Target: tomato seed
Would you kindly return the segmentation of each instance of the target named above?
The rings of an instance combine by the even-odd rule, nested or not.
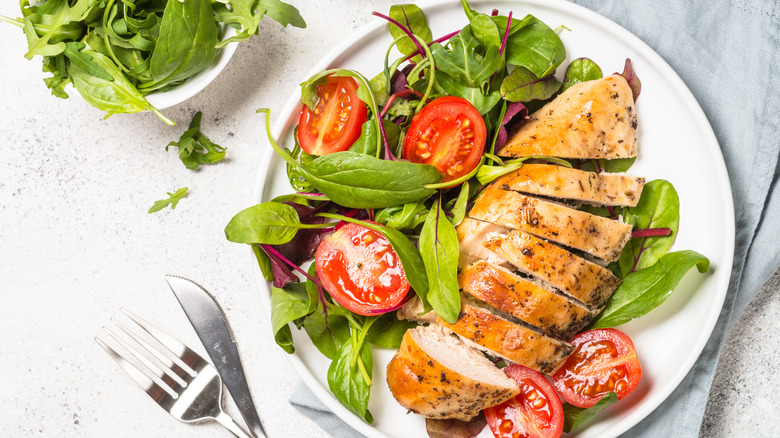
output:
[[[532,406],[537,409],[539,409],[543,408],[547,404],[545,399],[541,398],[539,398],[534,402],[533,401]]]
[[[530,391],[532,392],[527,393],[526,398],[529,402],[531,402],[535,401],[538,397],[538,393],[536,390]]]
[[[627,385],[626,381],[625,380],[621,380],[617,382],[614,388],[615,390],[615,392],[621,392],[625,390]]]
[[[514,428],[514,423],[510,420],[507,419],[503,420],[499,426],[499,430],[503,433],[507,433],[512,432]]]

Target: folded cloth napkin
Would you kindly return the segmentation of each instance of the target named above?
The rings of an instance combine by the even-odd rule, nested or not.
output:
[[[645,42],[664,58],[681,77],[694,94],[714,129],[724,156],[732,187],[736,217],[736,242],[733,269],[728,295],[718,322],[708,343],[690,372],[670,397],[649,416],[626,433],[624,437],[698,437],[721,346],[727,332],[763,284],[780,265],[780,191],[778,187],[780,143],[780,6],[773,0],[670,0],[659,2],[632,0],[605,2],[598,0],[573,0],[623,26]],[[291,403],[333,435],[339,437],[362,436],[341,422],[303,386],[292,396]],[[695,163],[691,163],[691,170],[695,172]]]

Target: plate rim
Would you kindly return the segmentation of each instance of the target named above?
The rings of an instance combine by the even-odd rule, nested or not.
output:
[[[644,420],[654,411],[674,392],[689,373],[708,342],[717,323],[727,294],[732,270],[735,244],[735,215],[731,185],[723,155],[713,129],[702,108],[689,88],[669,64],[652,48],[638,37],[614,21],[583,6],[562,0],[470,0],[471,6],[500,3],[513,3],[519,6],[544,7],[576,15],[600,27],[604,31],[622,38],[625,43],[651,60],[662,75],[680,96],[694,111],[692,115],[698,126],[705,127],[706,137],[702,143],[714,153],[712,162],[717,173],[720,186],[716,192],[720,195],[727,215],[724,219],[725,232],[731,239],[724,239],[723,260],[714,275],[719,276],[713,289],[717,292],[712,304],[717,306],[718,311],[712,313],[701,333],[707,333],[698,337],[691,354],[686,359],[673,379],[674,383],[654,399],[643,402],[637,409],[640,413],[625,418],[611,427],[617,436]],[[343,421],[362,434],[373,437],[391,437],[382,431],[363,421],[341,404],[311,373],[298,355],[290,354],[288,359],[302,380],[321,402]],[[350,49],[357,50],[360,40],[386,26],[384,21],[366,23],[321,57],[305,76],[302,81],[323,70]],[[271,135],[278,140],[294,123],[294,109],[301,104],[299,86],[288,99],[278,114],[287,118],[277,118],[272,124]],[[253,202],[263,202],[263,195],[270,165],[280,161],[272,148],[267,147],[262,156],[252,198]],[[415,3],[428,14],[428,10],[450,4],[452,0],[419,0]],[[269,284],[255,267],[254,274],[260,288],[267,293]],[[262,300],[268,317],[271,313],[265,295]],[[251,249],[248,253],[254,263],[254,255]]]

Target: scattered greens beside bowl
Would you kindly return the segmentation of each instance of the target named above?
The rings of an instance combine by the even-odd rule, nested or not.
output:
[[[110,115],[121,113],[133,113],[147,110],[152,111],[168,124],[174,124],[148,102],[144,96],[154,91],[165,91],[182,83],[203,70],[213,62],[219,49],[231,42],[243,41],[258,33],[260,20],[266,15],[283,25],[304,28],[306,24],[295,7],[277,0],[225,0],[218,2],[206,0],[46,0],[34,5],[28,0],[20,0],[22,18],[16,19],[0,16],[2,20],[22,28],[27,38],[29,50],[24,57],[31,59],[37,55],[43,56],[43,71],[53,74],[43,80],[56,97],[68,98],[64,88],[70,82],[88,103]],[[227,25],[236,29],[236,35],[222,40]]]

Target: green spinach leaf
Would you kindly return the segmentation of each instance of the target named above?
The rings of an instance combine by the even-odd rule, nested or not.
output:
[[[422,228],[419,241],[420,250],[425,266],[429,287],[428,292],[425,298],[440,317],[453,324],[457,319],[461,309],[460,296],[457,278],[457,268],[459,255],[457,234],[453,225],[446,217],[439,200],[430,211]]]
[[[462,184],[460,192],[458,197],[452,209],[452,215],[451,221],[454,226],[458,226],[466,216],[467,205],[470,195],[470,186],[468,180]]]
[[[177,206],[178,202],[187,195],[188,189],[187,187],[182,187],[173,193],[167,192],[169,197],[166,199],[156,201],[153,205],[148,211],[148,213],[152,213],[160,211],[165,207],[170,206],[172,210]]]
[[[656,263],[644,269],[632,273],[626,277],[610,299],[602,312],[591,322],[590,329],[607,328],[617,326],[644,315],[659,306],[666,300],[683,277],[693,266],[697,266],[699,273],[706,273],[709,269],[709,260],[704,256],[692,250],[686,250],[668,253],[660,258]]]
[[[270,282],[274,280],[273,270],[272,268],[271,261],[267,254],[261,249],[259,244],[252,244],[251,246],[259,267],[262,273],[265,280]]]
[[[494,46],[499,49],[501,45],[501,36],[495,23],[488,15],[480,13],[469,19],[472,32],[473,35],[485,49]]]
[[[366,341],[374,345],[382,348],[395,349],[399,348],[403,337],[408,329],[416,327],[418,323],[397,319],[395,311],[379,316],[372,325],[366,335]]]
[[[293,344],[292,335],[288,324],[311,313],[311,303],[304,283],[289,283],[283,288],[272,287],[270,292],[271,310],[272,314],[271,321],[272,327],[277,344],[287,353],[292,354],[295,349]]]
[[[615,392],[609,392],[598,401],[595,405],[590,408],[583,408],[574,406],[567,403],[563,403],[564,415],[564,422],[563,431],[568,433],[580,427],[594,417],[608,406],[613,404],[619,400]]]
[[[492,91],[487,94],[483,92],[482,87],[472,87],[457,81],[447,74],[440,72],[436,77],[436,82],[435,86],[445,94],[461,97],[469,101],[477,110],[483,116],[489,112],[501,99],[501,95],[499,91]]]
[[[402,161],[390,161],[349,151],[342,151],[319,157],[303,169],[306,180],[321,192],[336,203],[349,208],[380,208],[413,202],[430,196],[435,190],[424,188],[423,185],[437,183],[442,179],[437,169],[433,166]]]
[[[591,60],[587,58],[578,58],[571,62],[565,74],[565,77],[561,91],[562,92],[574,85],[579,83],[602,78],[602,72],[599,66]]]
[[[357,339],[357,330],[353,330],[352,338],[340,346],[335,359],[328,368],[327,377],[329,389],[343,405],[368,423],[373,423],[373,418],[368,408],[371,384],[373,361],[370,345],[366,343],[360,343]]]
[[[236,214],[227,225],[225,229],[226,238],[231,242],[240,243],[277,245],[289,242],[295,236],[299,229],[325,228],[329,224],[302,224],[295,209],[289,205],[275,202],[265,202],[245,209]]]
[[[566,57],[566,52],[563,43],[558,35],[544,23],[531,15],[527,15],[517,26],[513,26],[513,30],[507,40],[506,53],[506,59],[508,63],[519,67],[523,67],[533,73],[536,77],[543,78],[553,73]]]
[[[405,204],[401,206],[396,206],[388,207],[378,210],[376,214],[375,220],[380,223],[394,229],[413,229],[425,221],[429,209],[424,204],[425,198],[414,202]]]
[[[679,225],[679,198],[672,184],[664,180],[653,180],[645,185],[639,201],[635,207],[630,207],[626,210],[625,219],[634,226],[634,229],[659,228],[670,228],[672,233],[668,236],[632,238],[626,245],[619,260],[621,278],[625,277],[634,271],[640,270],[652,265],[669,250],[675,239]]]
[[[216,45],[218,41],[218,29],[213,14],[210,0],[190,0],[186,1],[168,1],[161,21],[158,39],[150,61],[150,71],[153,78],[153,82],[140,85],[144,90],[149,91],[180,82],[203,70],[212,63],[216,55]]]

